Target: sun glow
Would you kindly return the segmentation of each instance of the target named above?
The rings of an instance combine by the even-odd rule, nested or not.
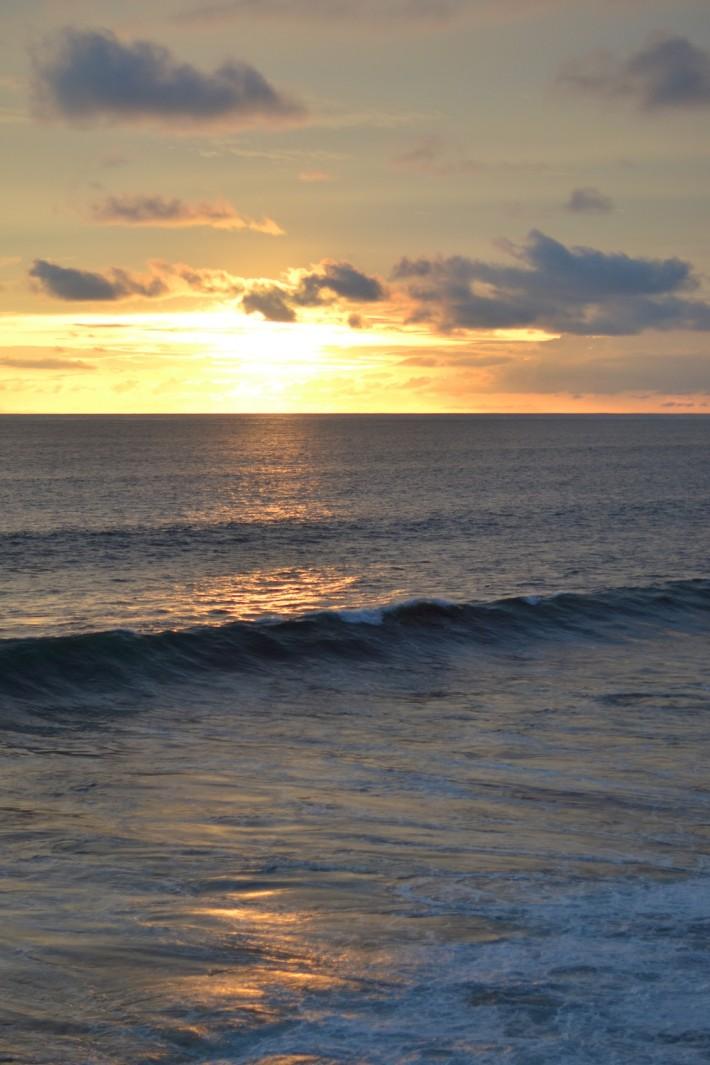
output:
[[[203,350],[212,363],[215,384],[224,389],[237,401],[266,406],[272,409],[283,406],[295,389],[302,389],[334,368],[334,361],[330,354],[333,349],[347,350],[342,327],[319,324],[274,323],[258,320],[249,320],[237,329],[230,323],[221,324],[219,317],[204,333],[202,339]],[[343,361],[350,366],[346,356]]]
[[[486,389],[492,366],[499,365],[513,348],[530,350],[552,338],[535,330],[500,330],[472,336],[432,334],[427,324],[404,324],[385,313],[350,323],[336,306],[301,309],[298,322],[272,322],[230,307],[155,313],[8,315],[0,317],[0,402],[4,411],[141,412],[252,412],[401,411],[481,409],[475,401]],[[462,398],[462,377],[468,389]]]
[[[193,344],[207,366],[217,405],[243,411],[288,411],[320,406],[317,396],[325,389],[341,386],[385,366],[388,359],[383,347],[392,342],[376,330],[354,330],[340,323],[319,320],[294,323],[277,323],[229,312],[213,312],[189,323],[183,338],[185,342]]]

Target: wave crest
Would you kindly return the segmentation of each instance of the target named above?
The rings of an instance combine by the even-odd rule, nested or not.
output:
[[[569,638],[620,639],[638,637],[672,624],[685,627],[705,626],[710,612],[710,580],[698,579],[645,587],[609,589],[587,594],[569,592],[546,596],[524,596],[477,603],[458,603],[442,599],[416,599],[377,607],[313,613],[287,620],[266,620],[146,634],[120,630],[65,636],[0,641],[0,694],[26,701],[72,698],[187,679],[201,673],[266,670],[285,660],[329,658],[361,659],[399,654],[423,654],[431,643],[464,643],[481,648]]]

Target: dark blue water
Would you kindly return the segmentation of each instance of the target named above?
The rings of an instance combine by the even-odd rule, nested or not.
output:
[[[699,417],[241,417],[0,418],[0,727],[3,788],[0,863],[0,1060],[27,1063],[315,1065],[441,1063],[693,1065],[710,1061],[710,758],[708,640],[710,625],[710,420]]]

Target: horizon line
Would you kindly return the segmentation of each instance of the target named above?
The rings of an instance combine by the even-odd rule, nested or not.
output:
[[[676,417],[681,416],[710,417],[710,410],[687,410],[661,411],[466,411],[98,411],[92,412],[61,411],[0,411],[0,418],[9,417],[85,418],[130,417],[162,418],[199,417],[375,417],[540,417]]]

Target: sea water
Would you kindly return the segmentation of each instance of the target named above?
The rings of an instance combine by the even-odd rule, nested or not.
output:
[[[0,1061],[37,1065],[425,1065],[699,1065],[710,1060],[710,564],[710,421],[703,417],[340,417],[0,417]]]

